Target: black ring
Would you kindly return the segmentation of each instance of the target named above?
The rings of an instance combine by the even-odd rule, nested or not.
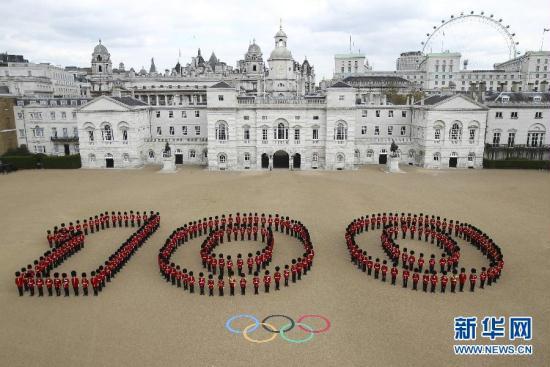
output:
[[[288,332],[293,329],[295,325],[295,321],[291,318],[289,316],[283,315],[269,315],[261,321],[262,327],[267,331],[273,333],[280,333],[281,330],[272,330],[264,325],[264,323],[268,320],[275,317],[281,317],[286,319],[290,321],[291,325],[289,328],[284,330],[285,333]]]

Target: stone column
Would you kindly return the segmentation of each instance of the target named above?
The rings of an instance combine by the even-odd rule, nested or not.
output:
[[[156,105],[159,106],[159,95],[157,95],[159,94],[155,95],[156,101]]]

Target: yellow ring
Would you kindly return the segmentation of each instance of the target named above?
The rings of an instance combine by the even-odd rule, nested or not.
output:
[[[248,341],[254,343],[266,343],[274,340],[278,335],[278,333],[274,333],[270,338],[262,340],[258,340],[250,338],[248,335],[248,330],[257,325],[257,324],[253,323],[244,328],[243,332],[242,333],[244,338]],[[262,325],[270,328],[273,332],[277,331],[275,327],[270,324],[266,323],[261,323],[258,325]]]

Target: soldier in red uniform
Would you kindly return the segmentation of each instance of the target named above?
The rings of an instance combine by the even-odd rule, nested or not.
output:
[[[473,292],[474,292],[477,279],[476,270],[477,269],[473,268],[471,269],[471,273],[469,277],[470,283],[470,291]]]
[[[239,253],[237,256],[237,265],[238,275],[240,276],[244,275],[243,274],[242,270],[244,262],[242,258],[242,255]]]
[[[229,276],[228,281],[230,289],[230,296],[234,296],[235,294],[235,289],[236,279],[234,276],[233,271],[230,271],[228,272]]]
[[[256,265],[256,272],[260,272],[262,264],[262,257],[260,251],[257,251],[256,254],[255,258],[254,256],[254,261]]]
[[[89,281],[88,281],[86,273],[82,273],[81,275],[82,277],[81,282],[84,296],[88,296],[88,293]]]
[[[225,260],[223,256],[223,254],[219,254],[218,265],[219,269],[219,273],[222,278],[223,278],[225,271]]]
[[[19,295],[19,296],[23,296],[24,292],[24,287],[25,281],[24,276],[20,273],[22,272],[17,271],[15,274],[15,283],[18,289]]]
[[[486,268],[484,267],[482,267],[481,272],[479,277],[480,279],[480,288],[483,289],[484,287],[485,282],[487,278]]]
[[[413,282],[413,290],[417,291],[418,282],[420,278],[419,269],[415,268],[412,276]]]
[[[253,283],[254,289],[254,293],[255,295],[259,294],[258,292],[260,281],[260,279],[258,275],[258,272],[254,272]]]
[[[451,292],[454,293],[455,293],[456,285],[458,281],[458,277],[456,276],[457,272],[455,268],[452,272],[452,275],[450,276],[451,288]]]
[[[68,278],[66,273],[63,273],[62,276],[62,281],[64,292],[64,296],[67,297],[69,296],[69,286],[70,282]]]
[[[459,291],[462,292],[463,292],[464,286],[466,282],[467,276],[465,272],[465,268],[461,268],[461,271],[459,275]]]
[[[204,295],[204,290],[206,282],[206,280],[203,272],[200,272],[198,282],[200,291],[200,295]]]
[[[295,283],[296,283],[297,272],[296,261],[295,259],[292,259],[291,264],[291,270],[292,282]]]
[[[382,267],[381,265],[382,281],[385,282],[386,280],[386,275],[388,270],[387,261],[388,260],[383,260]]]
[[[220,296],[224,296],[224,283],[223,276],[221,275],[219,275],[218,280],[219,297]]]
[[[281,267],[277,266],[275,268],[274,278],[275,284],[275,290],[280,290],[280,283],[281,277],[280,268]]]
[[[54,240],[54,236],[52,235],[50,230],[47,230],[47,240],[50,248],[54,247],[53,246]]]
[[[438,281],[438,277],[436,273],[434,272],[433,272],[430,278],[431,286],[431,293],[435,293],[436,288]]]
[[[246,284],[247,282],[245,277],[244,274],[241,274],[241,277],[239,282],[240,284],[241,291],[241,295],[245,295],[246,289]]]
[[[407,266],[405,266],[402,273],[403,283],[403,288],[407,288],[408,284],[408,279],[410,275],[410,273]]]
[[[448,272],[444,271],[441,276],[441,280],[440,278],[441,284],[441,293],[445,293],[446,287],[448,280],[447,273]]]
[[[72,271],[71,274],[71,281],[73,288],[74,294],[75,296],[79,296],[79,279],[78,279],[76,271]]]
[[[35,288],[35,278],[33,277],[28,277],[27,280],[27,287],[30,293],[30,296],[34,296]]]
[[[252,258],[252,253],[248,253],[247,263],[248,269],[248,274],[251,275],[253,270],[254,260],[253,256]]]
[[[391,284],[394,285],[395,285],[396,281],[396,279],[398,272],[397,265],[395,262],[392,267],[390,273],[391,271]]]
[[[440,267],[440,272],[446,271],[445,270],[445,266],[447,262],[446,256],[443,252],[439,261]]]
[[[427,288],[428,284],[430,281],[430,277],[428,269],[427,268],[424,272],[423,279],[423,291],[426,292],[427,292]]]
[[[284,271],[283,272],[284,282],[284,286],[288,288],[290,275],[289,265],[285,265]]]
[[[213,276],[211,273],[208,277],[208,284],[209,292],[209,296],[213,296],[214,288],[214,281]]]
[[[381,266],[379,258],[376,258],[374,266],[375,274],[375,279],[377,279],[379,278],[379,274]]]
[[[194,276],[193,271],[190,271],[188,275],[188,284],[190,293],[194,293],[194,288],[195,280]]]
[[[46,288],[48,292],[48,296],[50,296],[50,298],[53,294],[53,280],[48,276],[45,280]]]
[[[265,293],[269,293],[270,285],[272,280],[268,270],[266,270],[264,274],[263,281],[264,285],[264,289]]]
[[[368,256],[367,261],[367,274],[370,276],[372,273],[372,269],[374,265],[373,261],[372,260],[372,256]]]

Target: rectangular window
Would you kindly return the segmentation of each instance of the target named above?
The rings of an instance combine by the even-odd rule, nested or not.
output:
[[[267,116],[262,116],[262,120],[267,120]]]
[[[62,119],[66,119],[66,112],[62,112],[61,115]]]
[[[76,112],[72,112],[72,118],[75,119],[76,119]]]
[[[299,120],[300,118],[300,116],[295,116],[295,120]]]
[[[158,126],[157,129],[157,135],[161,135],[162,134],[162,130],[160,126]]]
[[[504,118],[503,117],[503,115],[502,111],[499,111],[495,112],[495,118],[500,119]]]
[[[376,117],[380,117],[380,110],[377,110],[375,111]]]
[[[243,139],[246,141],[250,140],[250,131],[248,127],[243,130]]]
[[[63,128],[63,136],[64,138],[68,137],[68,130],[67,128]]]
[[[367,117],[367,110],[362,110],[362,117]]]
[[[511,116],[510,114],[511,119],[517,119],[518,117],[518,112],[511,112]]]
[[[182,133],[183,135],[187,135],[187,126],[182,126]]]
[[[314,115],[313,118],[313,120],[319,120],[319,116],[318,115]]]
[[[541,147],[544,140],[544,133],[538,132],[531,132],[533,133],[528,133],[527,144],[527,146],[532,147]]]
[[[196,136],[200,135],[200,126],[195,126],[195,132]]]
[[[186,111],[182,111],[182,118],[187,118],[187,116]]]
[[[436,142],[440,142],[439,141],[441,137],[441,130],[440,128],[436,128],[434,131],[434,139]]]
[[[25,130],[23,129],[19,129],[20,138],[21,137],[25,137]]]
[[[224,101],[224,96],[222,95],[218,95],[218,100],[220,101]]]
[[[514,147],[515,141],[515,132],[509,132],[508,137],[508,144],[507,142],[508,147]]]
[[[200,117],[200,112],[201,111],[197,110],[195,112],[195,117]]]
[[[160,111],[156,111],[156,117],[159,118],[160,118],[161,114]]]
[[[243,116],[244,121],[245,120],[249,120],[249,116],[248,115],[244,115],[246,116]]]
[[[542,119],[542,112],[536,112],[535,115],[535,119]]]
[[[173,111],[169,111],[168,113],[168,117],[170,118],[173,118],[174,114]]]
[[[406,126],[401,126],[400,131],[400,135],[402,136],[406,135]]]
[[[319,140],[319,130],[316,128],[314,128],[313,131],[313,140]]]
[[[405,118],[407,117],[407,111],[401,111],[402,113],[402,117]]]
[[[388,136],[394,135],[393,134],[393,126],[388,126],[387,133],[388,131]]]
[[[380,134],[380,130],[379,126],[375,126],[374,134],[375,136],[379,136]]]
[[[498,146],[500,143],[500,139],[501,133],[499,132],[494,132],[493,137],[493,146]]]
[[[294,140],[299,141],[300,139],[300,129],[295,129],[294,132]]]
[[[393,117],[394,115],[394,111],[393,110],[389,110],[388,113],[388,117]]]
[[[55,118],[55,112],[50,112],[50,117],[53,121]]]
[[[264,128],[263,130],[262,128],[262,139],[263,141],[267,141],[268,139],[268,129]]]
[[[88,134],[89,142],[93,142],[94,140],[94,131],[92,130],[88,130]]]
[[[169,129],[169,133],[170,135],[174,135],[175,133],[174,126],[170,126]]]
[[[367,126],[362,126],[361,129],[361,133],[362,135],[366,135],[367,133]]]
[[[189,153],[189,157],[191,158],[195,158],[196,156],[196,151],[194,150],[190,150]]]
[[[344,95],[339,95],[339,101],[344,101],[345,97]]]
[[[473,129],[469,129],[469,138],[470,142],[473,142],[475,139],[475,131],[477,130]]]

